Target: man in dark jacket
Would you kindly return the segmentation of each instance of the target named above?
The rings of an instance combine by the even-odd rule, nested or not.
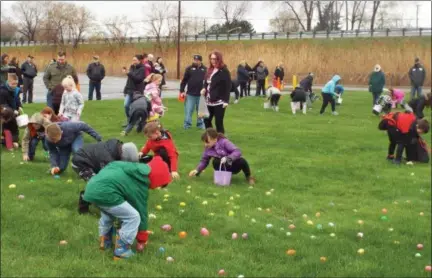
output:
[[[46,132],[46,143],[49,151],[51,166],[51,174],[54,175],[63,171],[67,168],[71,154],[72,153],[76,153],[83,145],[83,140],[82,132],[86,132],[99,142],[103,139],[96,131],[87,124],[83,122],[75,122],[67,121],[65,122],[53,123],[47,126],[45,130]]]
[[[419,98],[422,94],[422,88],[425,80],[426,74],[425,68],[420,63],[420,61],[418,57],[417,59],[416,57],[414,66],[410,69],[409,74],[410,79],[411,83],[411,99],[414,99],[417,91],[417,95]]]
[[[28,103],[33,103],[33,89],[34,79],[37,75],[38,71],[36,66],[34,63],[34,57],[30,55],[28,55],[26,62],[25,62],[21,65],[21,69],[23,76],[23,103],[26,103],[28,100]]]
[[[151,105],[146,98],[142,92],[137,91],[133,93],[132,102],[130,106],[130,110],[129,113],[130,115],[128,124],[125,129],[121,134],[123,136],[127,135],[131,131],[133,127],[137,124],[137,129],[135,130],[139,133],[142,132],[149,114],[151,110]]]
[[[145,68],[142,63],[143,59],[143,55],[138,54],[133,57],[132,61],[132,65],[130,67],[128,72],[125,66],[122,71],[127,75],[127,80],[126,85],[124,89],[125,101],[124,100],[125,113],[127,118],[127,122],[129,121],[129,113],[130,105],[132,101],[133,94],[135,91],[144,92],[144,84],[143,82],[145,78]],[[127,123],[123,126],[126,127]]]
[[[240,97],[242,98],[243,96],[248,97],[247,86],[249,79],[249,73],[247,69],[246,68],[246,64],[247,63],[243,62],[242,63],[238,65],[237,72],[237,80],[240,86]]]
[[[261,92],[262,91],[264,98],[265,96],[265,81],[269,73],[267,68],[261,60],[255,70],[257,82],[256,92],[256,96],[260,96]]]
[[[99,60],[99,56],[95,55],[97,56],[93,56],[93,62],[89,64],[86,72],[89,79],[89,87],[88,100],[93,100],[93,93],[96,88],[96,98],[97,100],[101,100],[101,81],[104,79],[105,75],[105,69],[103,65],[104,64],[101,64]]]
[[[202,55],[194,55],[193,59],[193,64],[187,67],[180,85],[180,92],[182,97],[185,97],[185,90],[187,85],[187,93],[185,103],[185,110],[184,129],[189,129],[192,125],[192,114],[194,110],[198,112],[199,103],[200,99],[200,92],[203,87],[203,85],[207,69],[202,63]],[[197,127],[204,130],[204,123],[202,118],[197,117]]]
[[[252,95],[250,94],[251,86],[251,82],[256,79],[255,74],[254,68],[253,70],[251,67],[247,64],[249,63],[246,63],[245,68],[248,71],[249,75],[249,79],[247,85],[247,96],[248,96]]]
[[[103,168],[111,162],[121,160],[133,162],[138,162],[138,151],[136,145],[133,143],[124,143],[116,139],[111,139],[107,141],[89,144],[86,144],[75,153],[72,159],[72,168],[81,178],[87,182]],[[88,213],[89,209],[89,203],[84,201],[82,198],[85,192],[81,190],[79,200],[79,213]]]

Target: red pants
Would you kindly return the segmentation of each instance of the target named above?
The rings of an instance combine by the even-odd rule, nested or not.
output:
[[[13,139],[12,134],[10,130],[4,129],[2,135],[5,138],[2,140],[2,144],[4,142],[5,145],[8,150],[14,149],[13,148]]]

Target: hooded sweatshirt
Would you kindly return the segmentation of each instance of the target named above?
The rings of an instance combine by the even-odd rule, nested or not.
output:
[[[330,94],[334,96],[336,96],[335,89],[336,83],[342,78],[338,75],[334,75],[330,81],[326,83],[326,84],[322,89],[322,93],[326,94]]]
[[[150,110],[148,109],[150,105],[146,97],[140,92],[137,91],[133,93],[132,102],[130,106],[130,115],[132,116],[136,111],[140,110],[144,110],[147,112]]]
[[[147,230],[148,224],[148,192],[149,188],[156,188],[168,184],[171,180],[168,166],[162,162],[160,158],[156,157],[148,165],[140,163],[117,161],[112,162],[105,167],[96,175],[91,178],[86,187],[83,199],[88,202],[93,203],[98,206],[112,207],[127,202],[138,211],[141,221],[138,230]],[[152,172],[157,174],[153,177]]]
[[[208,165],[212,157],[215,158],[229,157],[233,161],[240,159],[242,155],[240,150],[231,142],[226,138],[219,138],[214,146],[210,148],[206,148],[203,154],[200,162],[197,168],[197,172],[202,172]]]
[[[27,154],[29,150],[29,145],[32,138],[38,137],[43,138],[45,135],[45,127],[52,122],[43,117],[41,113],[34,113],[29,120],[29,121],[28,125],[24,132],[24,135],[22,139],[22,150],[23,154]],[[34,128],[33,124],[38,124],[42,126],[37,130]]]
[[[145,88],[144,94],[151,103],[151,111],[150,116],[152,116],[155,114],[163,115],[164,111],[161,97],[160,96],[160,90],[158,86],[154,83],[149,83]]]

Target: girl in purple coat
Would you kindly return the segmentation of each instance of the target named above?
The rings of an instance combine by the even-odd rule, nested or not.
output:
[[[207,128],[200,139],[204,142],[205,149],[198,167],[190,172],[188,176],[199,176],[202,171],[207,167],[211,159],[213,158],[213,168],[218,171],[223,163],[222,169],[237,174],[242,170],[250,186],[255,184],[255,179],[252,177],[248,162],[243,158],[240,150],[221,133],[219,133],[213,128]]]

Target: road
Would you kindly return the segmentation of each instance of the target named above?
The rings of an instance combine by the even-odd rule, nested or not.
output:
[[[126,77],[118,77],[108,76],[103,80],[102,87],[102,99],[123,99],[123,89],[125,85],[126,81]],[[34,85],[34,102],[41,103],[46,102],[46,94],[47,90],[43,83],[43,71],[35,78]],[[167,80],[166,88],[163,89],[162,94],[163,98],[176,98],[178,95],[180,82],[176,80]],[[78,76],[80,81],[81,91],[84,95],[84,99],[87,99],[88,91],[88,77],[84,74],[79,74]],[[357,86],[346,86],[344,90],[353,91],[367,91],[367,87]],[[255,89],[254,81],[251,86],[251,94],[254,95]],[[283,93],[287,93],[291,86],[287,85]],[[315,88],[320,88],[324,85],[320,85],[316,84],[318,85],[314,85]],[[401,88],[407,92],[409,88]],[[94,100],[95,98],[95,91],[94,93]]]

